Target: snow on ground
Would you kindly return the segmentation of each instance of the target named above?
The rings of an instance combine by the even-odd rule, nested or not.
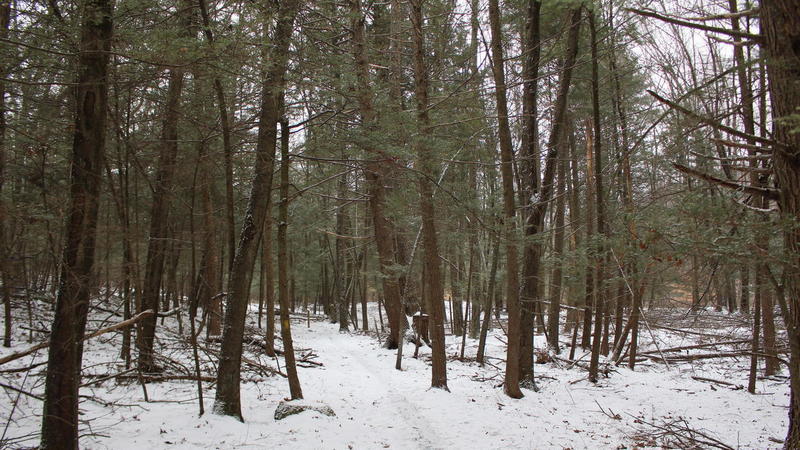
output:
[[[488,340],[489,365],[481,368],[474,362],[456,360],[462,338],[448,335],[448,392],[430,388],[429,348],[421,347],[419,360],[412,358],[414,344],[404,346],[403,371],[394,370],[395,352],[382,348],[374,335],[338,332],[338,325],[322,320],[296,320],[292,323],[296,349],[311,349],[321,365],[298,369],[305,399],[327,403],[336,413],[335,418],[309,411],[276,422],[272,416],[279,401],[288,396],[288,382],[280,376],[262,377],[247,371],[242,389],[244,423],[208,412],[198,418],[195,381],[173,381],[147,384],[148,403],[144,401],[142,387],[136,383],[122,384],[110,380],[82,389],[83,447],[94,449],[189,449],[272,448],[283,445],[299,449],[391,448],[408,449],[470,448],[571,449],[620,448],[662,444],[645,437],[652,424],[683,418],[693,428],[736,448],[779,448],[787,426],[788,388],[782,379],[759,380],[758,395],[750,395],[744,390],[691,379],[695,375],[746,385],[746,360],[664,366],[660,363],[643,364],[634,372],[619,366],[595,386],[585,380],[585,370],[551,363],[535,365],[539,392],[524,390],[525,397],[516,401],[505,396],[501,387],[504,350],[502,330],[494,329]],[[2,443],[11,448],[36,446],[42,402],[5,388],[0,405],[0,419],[5,425]],[[83,373],[103,374],[120,372],[116,359],[120,337],[108,335],[88,343]],[[42,396],[42,366],[27,373],[0,373],[0,382]],[[210,411],[213,403],[213,382],[204,382],[205,410]],[[190,353],[174,351],[169,357],[191,368]],[[27,357],[0,369],[29,366],[35,358]],[[474,358],[478,342],[467,339],[466,355]],[[166,348],[178,341],[164,335],[162,345]],[[661,348],[682,343],[664,338]],[[208,374],[215,364],[214,358],[206,357]],[[260,356],[260,361],[277,368],[276,362]],[[259,355],[249,346],[247,357],[257,359]],[[30,345],[22,341],[12,349],[20,350]],[[47,352],[40,352],[34,361],[42,361]],[[537,346],[544,347],[543,337],[537,337]],[[643,330],[642,341],[650,341]]]

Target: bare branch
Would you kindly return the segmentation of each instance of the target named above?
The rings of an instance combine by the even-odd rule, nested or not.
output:
[[[100,335],[133,325],[140,320],[153,314],[153,310],[146,310],[129,319],[111,326],[98,330],[84,337],[82,341],[85,341]],[[33,353],[41,349],[49,347],[50,341],[48,341],[41,343],[20,352],[17,352],[2,358],[0,358],[0,365],[23,357]]]
[[[702,115],[667,99],[663,97],[651,90],[647,90],[648,93],[662,103],[702,123],[743,139],[756,141],[768,145],[776,145],[775,141],[755,135],[751,135],[722,124],[715,120]]]
[[[751,186],[743,185],[735,182],[722,179],[706,173],[688,167],[677,163],[672,163],[673,167],[686,174],[726,188],[753,195],[757,195],[770,200],[778,200],[778,192],[774,189]]]
[[[724,34],[729,36],[743,38],[759,42],[763,39],[760,35],[713,26],[705,25],[692,22],[663,15],[651,10],[645,10],[626,8],[626,10],[635,14],[660,20],[666,22],[690,28],[697,29],[709,32]]]

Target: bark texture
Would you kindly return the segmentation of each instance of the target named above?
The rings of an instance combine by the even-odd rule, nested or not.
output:
[[[420,200],[420,212],[422,223],[422,235],[424,254],[424,262],[427,279],[426,287],[430,306],[432,361],[432,387],[448,390],[447,382],[444,327],[444,297],[435,220],[433,189],[430,179],[435,175],[432,150],[427,141],[431,138],[428,95],[428,74],[425,59],[425,46],[423,26],[422,0],[411,0],[411,15],[414,52],[414,78],[417,113],[417,119],[420,135],[416,143],[418,169],[421,173],[418,177]]]
[[[56,301],[55,316],[51,330],[45,390],[40,449],[78,449],[78,396],[82,358],[82,339],[84,335],[92,284],[99,197],[101,188],[106,129],[106,114],[108,103],[108,65],[113,29],[113,3],[108,0],[88,0],[82,6],[81,31],[75,94],[76,106],[70,182],[70,198],[62,269]]]
[[[773,149],[773,164],[779,195],[779,207],[786,224],[783,233],[786,258],[785,268],[787,272],[785,290],[788,301],[788,311],[784,311],[790,349],[791,398],[789,411],[790,423],[784,445],[786,449],[800,448],[800,133],[796,132],[799,127],[800,101],[800,0],[775,0],[761,2],[761,24],[764,37],[763,47],[766,53],[768,63],[769,89],[775,119],[773,136],[777,142]]]
[[[244,327],[248,306],[251,275],[258,249],[258,238],[262,233],[270,199],[277,135],[277,126],[281,113],[285,73],[287,69],[289,43],[300,1],[289,1],[281,2],[278,12],[273,40],[275,44],[272,48],[263,84],[255,172],[247,208],[244,218],[228,287],[228,306],[225,313],[225,320],[218,372],[218,383],[213,411],[219,414],[232,415],[242,420],[240,394],[240,375]],[[288,312],[282,305],[282,312]]]

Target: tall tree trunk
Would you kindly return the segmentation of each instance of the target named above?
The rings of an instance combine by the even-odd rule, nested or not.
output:
[[[491,321],[492,310],[494,305],[493,296],[494,296],[496,279],[499,258],[500,244],[500,239],[496,237],[491,240],[493,241],[491,259],[491,263],[486,297],[483,302],[483,318],[481,326],[478,349],[476,359],[480,365],[484,365],[486,342]]]
[[[290,390],[291,400],[303,399],[301,387],[298,376],[291,332],[289,284],[289,265],[287,233],[288,224],[289,182],[288,170],[290,165],[289,154],[289,129],[287,121],[281,120],[281,151],[279,207],[277,242],[278,248],[278,284],[280,311],[281,334],[283,345],[285,364]]]
[[[218,106],[223,142],[226,193],[225,212],[228,250],[230,255],[228,271],[231,271],[236,247],[233,186],[233,166],[232,157],[233,149],[230,120],[223,86],[219,77],[214,77],[213,84]],[[210,47],[213,47],[214,39],[206,0],[198,0],[198,6],[203,25],[202,30]]]
[[[273,222],[271,212],[267,210],[262,239],[262,252],[261,256],[262,272],[264,279],[264,290],[266,311],[265,343],[266,345],[265,352],[267,356],[274,357],[275,355],[274,343],[275,333],[275,306],[274,283],[274,275],[272,255],[272,228]]]
[[[159,155],[151,207],[149,236],[145,269],[144,288],[140,305],[142,310],[150,309],[157,313],[160,308],[159,302],[163,276],[165,259],[168,252],[168,237],[170,218],[170,206],[175,175],[178,150],[178,128],[185,71],[181,64],[169,69],[169,77],[166,102],[164,107]],[[159,370],[156,366],[153,353],[156,328],[157,314],[153,314],[140,321],[137,336],[138,364],[141,371],[150,372]],[[183,37],[189,34],[188,10],[182,12],[180,23]]]
[[[45,387],[40,449],[78,449],[78,398],[84,334],[91,291],[99,197],[101,188],[108,100],[108,65],[113,29],[113,2],[106,0],[88,0],[82,6],[81,32],[75,92],[76,105],[70,186],[70,198],[61,276],[56,301],[55,317],[51,329]]]
[[[797,112],[800,107],[800,58],[797,53],[800,46],[800,0],[776,0],[761,2],[761,25],[764,38],[763,47],[766,51],[773,118],[779,119],[773,122],[773,136],[779,144],[773,147],[773,166],[779,193],[779,207],[785,223],[783,231],[786,260],[784,268],[786,275],[785,291],[789,300],[788,311],[784,311],[790,351],[790,372],[791,398],[789,411],[790,423],[784,445],[786,449],[800,448],[800,133],[796,133],[797,123]]]
[[[523,102],[522,164],[518,165],[523,169],[521,186],[524,193],[524,210],[527,214],[524,228],[526,237],[530,237],[540,232],[535,223],[529,221],[538,205],[534,205],[541,190],[539,163],[540,159],[538,137],[538,76],[541,50],[540,27],[540,19],[541,1],[527,0],[527,15],[524,42],[526,57],[524,61]],[[535,316],[541,293],[541,245],[533,240],[525,242],[524,251],[521,302],[520,345],[520,378],[527,383],[533,383],[533,340]]]
[[[348,274],[346,269],[347,249],[347,244],[344,236],[347,232],[347,219],[346,204],[348,203],[346,199],[347,189],[347,173],[343,173],[339,178],[337,186],[338,205],[336,211],[336,227],[335,256],[335,278],[334,282],[337,313],[336,315],[339,326],[339,331],[349,331],[348,308],[348,302],[346,285]]]
[[[217,221],[214,213],[215,209],[213,201],[213,179],[204,179],[200,186],[200,205],[202,217],[202,238],[203,246],[200,264],[193,287],[192,316],[196,316],[197,307],[202,306],[206,312],[207,320],[207,336],[217,336],[221,335],[222,303],[220,279],[218,275],[220,270],[220,250],[217,244]],[[199,142],[198,147],[198,163],[201,173],[212,173],[213,164],[204,142]]]
[[[545,219],[552,196],[557,165],[560,152],[565,152],[567,141],[567,108],[573,68],[577,56],[581,17],[581,8],[577,7],[567,14],[569,27],[565,52],[553,116],[553,120],[545,157],[545,165],[538,191],[533,193],[531,209],[526,221],[526,236],[534,236],[543,232]],[[543,240],[534,240],[526,250],[526,261],[530,261],[526,275],[526,282],[529,282],[524,292],[533,299],[538,299],[541,295],[538,281],[543,251]],[[520,367],[521,375],[527,381],[532,382],[533,373],[532,346],[532,336],[523,338],[525,345],[531,345],[530,350],[520,355],[521,361]],[[532,320],[526,330],[532,331]]]
[[[446,366],[444,322],[444,298],[436,228],[433,189],[430,179],[434,177],[436,170],[432,153],[433,149],[429,146],[428,141],[431,137],[428,96],[428,71],[425,61],[425,48],[422,6],[425,0],[411,0],[412,37],[414,50],[414,76],[417,122],[420,136],[415,144],[417,156],[417,169],[422,173],[418,177],[420,201],[420,214],[422,222],[422,236],[424,252],[424,262],[427,273],[427,289],[430,306],[432,361],[432,387],[448,390]]]
[[[613,93],[612,102],[618,125],[621,139],[622,189],[622,198],[625,210],[625,219],[628,237],[625,243],[625,258],[620,262],[622,279],[621,288],[622,295],[618,296],[613,359],[617,360],[622,353],[628,334],[632,334],[630,349],[629,367],[632,371],[635,366],[638,341],[639,311],[641,304],[641,292],[638,277],[639,270],[638,263],[634,254],[636,243],[638,239],[634,214],[631,165],[630,158],[632,149],[629,148],[629,134],[624,94],[622,90],[620,73],[617,64],[617,59],[615,48],[618,42],[613,30],[609,56],[609,65],[611,72]],[[621,319],[624,306],[629,304],[630,308],[628,324],[623,328]],[[614,30],[612,14],[609,24],[609,29]]]
[[[757,282],[754,288],[754,307],[751,346],[751,357],[748,381],[748,392],[752,394],[756,393],[756,382],[760,349],[759,341],[761,332],[761,310],[760,310],[762,295],[764,291],[764,285]],[[756,272],[756,280],[763,280],[763,276],[759,275],[760,271],[763,275],[763,264],[758,264]]]
[[[506,394],[514,399],[524,397],[520,389],[521,315],[519,299],[518,262],[515,228],[515,212],[512,141],[508,117],[503,51],[502,47],[501,20],[498,0],[490,0],[489,7],[491,38],[492,69],[494,79],[498,119],[498,131],[500,148],[501,174],[503,189],[503,209],[504,213],[503,232],[506,243],[506,293],[508,317],[508,338],[504,389]]]
[[[564,243],[565,209],[565,200],[564,196],[565,192],[566,175],[565,170],[566,161],[562,158],[559,162],[556,193],[555,230],[553,249],[554,266],[552,274],[550,298],[550,307],[548,321],[548,345],[552,351],[558,354],[560,350],[558,342],[559,334],[559,326],[562,279],[562,264],[561,260],[563,252]]]
[[[450,310],[451,308],[451,330],[454,335],[459,336],[463,335],[463,298],[461,290],[461,275],[463,267],[460,252],[456,252],[455,263],[450,265],[451,301]]]
[[[273,40],[275,44],[271,49],[268,66],[263,83],[259,129],[256,153],[257,157],[253,182],[228,287],[228,306],[225,313],[225,320],[217,379],[218,379],[214,410],[218,414],[231,415],[242,420],[240,394],[240,375],[244,327],[249,302],[250,278],[258,248],[258,242],[268,210],[273,175],[274,157],[277,140],[277,124],[281,114],[283,93],[285,82],[284,78],[288,63],[288,51],[295,18],[300,5],[297,0],[288,0],[281,3],[278,11]],[[288,309],[282,306],[282,312],[288,315]]]
[[[378,149],[369,144],[370,139],[363,139],[361,145],[365,151],[375,158],[365,163],[364,171],[374,232],[383,292],[385,298],[390,330],[386,343],[387,348],[395,349],[400,341],[400,334],[404,327],[402,323],[404,317],[402,313],[400,288],[397,276],[393,268],[397,262],[393,242],[394,238],[391,224],[385,215],[386,195],[385,183],[389,173],[385,155]],[[353,35],[353,53],[356,66],[358,105],[364,131],[368,133],[375,127],[375,114],[372,102],[373,96],[369,76],[369,64],[366,51],[365,20],[360,0],[351,0],[350,5],[352,17],[351,28]],[[399,6],[393,2],[393,21],[397,20],[394,9]]]
[[[8,72],[4,64],[0,63],[0,282],[2,282],[2,300],[4,304],[4,329],[3,344],[6,348],[11,346],[12,317],[10,287],[11,278],[9,274],[9,254],[11,246],[6,237],[6,226],[7,214],[3,194],[3,188],[5,184],[6,132],[6,106],[5,102],[6,92],[5,78]],[[0,0],[0,39],[7,39],[11,16],[11,0]]]
[[[592,81],[591,85],[592,97],[592,115],[594,163],[593,184],[596,197],[596,210],[597,232],[600,239],[604,239],[606,234],[605,225],[604,200],[602,170],[602,132],[600,116],[599,97],[598,53],[594,11],[589,11],[590,38],[592,65]],[[590,361],[589,380],[596,383],[599,361],[600,352],[607,354],[607,338],[605,351],[601,346],[602,333],[606,319],[606,291],[604,262],[606,258],[605,243],[599,242],[595,259],[596,268],[595,281],[596,292],[594,296],[595,302],[595,329],[592,344],[592,353]]]

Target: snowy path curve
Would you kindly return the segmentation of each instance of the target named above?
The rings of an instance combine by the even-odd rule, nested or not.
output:
[[[401,429],[403,434],[407,434],[407,441],[413,441],[418,448],[427,449],[448,448],[447,442],[431,424],[430,418],[426,417],[423,408],[416,404],[394,385],[405,373],[395,370],[393,358],[386,357],[385,349],[381,354],[384,358],[378,359],[378,352],[382,351],[377,348],[374,342],[368,338],[359,336],[350,336],[346,339],[337,339],[335,335],[324,341],[334,344],[321,346],[318,340],[316,346],[324,359],[326,370],[334,374],[357,374],[358,379],[352,379],[344,386],[350,386],[351,392],[339,392],[340,396],[352,399],[359,409],[367,405],[365,414],[370,415],[369,411],[378,408],[385,412],[385,408],[396,411],[392,416],[396,419],[392,426]]]

